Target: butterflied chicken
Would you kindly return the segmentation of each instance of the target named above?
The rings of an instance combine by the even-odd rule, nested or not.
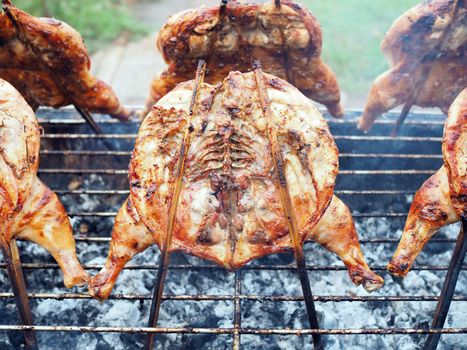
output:
[[[443,141],[443,153],[444,163],[443,167],[425,182],[416,194],[412,203],[401,240],[394,256],[388,266],[388,270],[393,274],[404,277],[408,273],[416,257],[434,234],[442,227],[459,221],[461,215],[467,215],[467,88],[462,91],[454,102],[449,111],[445,127]]]
[[[157,46],[169,67],[153,80],[143,117],[149,112],[154,103],[170,91],[179,83],[192,79],[199,59],[207,61],[206,81],[212,84],[221,83],[230,71],[246,72],[251,70],[253,60],[261,60],[263,68],[266,72],[287,80],[308,97],[325,105],[334,117],[343,117],[343,110],[340,104],[340,94],[337,80],[333,72],[321,59],[322,35],[318,21],[309,11],[291,0],[283,0],[278,7],[272,0],[262,4],[253,4],[232,0],[224,7],[203,8],[185,11],[172,16],[159,32]]]
[[[108,85],[92,76],[90,72],[90,60],[87,50],[79,33],[67,24],[51,18],[38,18],[30,15],[11,5],[9,1],[3,0],[4,13],[0,13],[0,78],[8,81],[19,91],[34,110],[41,106],[47,106],[57,108],[72,104],[89,112],[104,113],[122,120],[128,120],[131,114],[124,109],[113,91]]]
[[[353,283],[362,284],[369,292],[382,286],[383,280],[369,269],[363,258],[352,218],[348,209],[333,193],[335,180],[338,170],[338,151],[324,119],[308,99],[295,88],[280,78],[256,70],[249,73],[231,72],[221,84],[213,85],[191,81],[180,84],[155,105],[141,126],[133,153],[129,174],[130,196],[118,213],[113,231],[110,250],[105,267],[90,282],[90,293],[101,299],[107,298],[122,268],[135,255],[155,243],[163,250],[167,237],[171,237],[170,251],[180,251],[213,261],[229,269],[239,268],[253,259],[269,254],[283,252],[292,248],[292,241],[285,215],[286,210],[281,191],[286,187],[292,204],[291,215],[297,222],[299,245],[310,237],[340,257],[348,267]]]
[[[466,2],[462,0],[428,0],[412,8],[395,21],[383,40],[382,49],[389,61],[390,69],[378,77],[371,87],[363,115],[359,121],[359,128],[366,131],[382,113],[407,102],[424,107],[439,107],[446,113],[449,107],[457,96],[467,85],[467,13]]]
[[[6,247],[12,238],[21,238],[37,243],[48,251],[58,263],[64,274],[64,282],[67,287],[84,283],[87,277],[76,256],[74,239],[71,226],[65,210],[55,194],[36,177],[39,159],[40,131],[34,112],[14,87],[0,78],[0,244]]]

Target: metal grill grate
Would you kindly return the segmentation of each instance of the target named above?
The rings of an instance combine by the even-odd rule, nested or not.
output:
[[[433,114],[412,114],[397,138],[388,137],[396,115],[390,115],[377,122],[370,135],[362,134],[355,129],[355,119],[359,112],[349,112],[344,120],[328,120],[340,151],[340,172],[336,192],[350,207],[360,228],[365,220],[385,221],[390,229],[384,234],[373,234],[359,228],[360,241],[365,255],[383,244],[386,256],[370,263],[375,271],[382,273],[388,283],[377,295],[337,295],[317,293],[313,298],[316,303],[343,303],[366,303],[369,310],[379,303],[399,304],[417,302],[430,302],[434,310],[442,280],[435,286],[416,294],[392,295],[391,290],[397,283],[385,273],[386,265],[400,237],[393,232],[402,229],[410,201],[407,197],[413,194],[423,181],[437,170],[442,163],[440,147],[444,117]],[[92,246],[91,252],[80,257],[90,274],[95,274],[102,264],[86,263],[97,248],[103,258],[107,249],[113,217],[128,193],[127,167],[138,128],[138,123],[121,124],[112,120],[98,119],[103,135],[94,135],[72,109],[53,111],[45,109],[38,113],[45,131],[42,140],[40,177],[60,196],[74,221],[78,251],[85,252]],[[17,326],[14,319],[10,324],[4,324],[5,316],[0,321],[0,333],[5,332],[14,339],[20,339],[19,330],[32,329],[40,333],[59,332],[67,336],[73,333],[121,333],[136,334],[137,342],[141,341],[141,333],[154,333],[216,336],[227,335],[226,347],[243,348],[243,337],[249,335],[267,337],[272,335],[306,337],[312,334],[323,334],[326,342],[339,335],[376,335],[383,336],[441,334],[467,334],[467,324],[441,329],[429,329],[430,317],[426,318],[427,326],[399,327],[395,326],[341,327],[314,330],[287,325],[283,328],[270,326],[254,327],[242,324],[242,316],[251,303],[287,303],[304,301],[298,289],[296,294],[263,295],[259,293],[250,293],[245,275],[250,273],[285,272],[281,283],[287,284],[289,279],[299,279],[292,273],[296,270],[291,254],[267,257],[254,262],[232,275],[217,266],[179,254],[170,266],[170,272],[204,274],[215,283],[219,273],[229,282],[228,293],[211,294],[193,293],[164,295],[163,301],[199,303],[206,302],[225,302],[231,306],[231,327],[211,327],[171,326],[152,328],[143,327],[144,323],[128,326],[95,326],[95,321],[69,325],[51,319],[48,324],[29,326]],[[32,253],[22,251],[30,243],[23,243],[20,248],[34,314],[38,302],[46,300],[75,300],[80,303],[94,303],[84,290],[66,293],[60,284],[58,265],[48,259],[38,262]],[[330,253],[323,253],[324,259],[314,259],[318,245],[307,241],[304,252],[310,260],[307,267],[312,285],[318,282],[315,273],[333,274],[344,273],[346,269],[339,261],[329,258]],[[413,269],[412,275],[425,271],[442,276],[448,268],[449,260],[433,263],[427,254]],[[144,304],[147,310],[151,294],[123,293],[114,292],[107,302],[128,300],[136,308]],[[126,270],[139,271],[150,270],[153,275],[158,267],[150,251],[137,261],[128,265]],[[455,236],[440,234],[429,243],[436,251],[452,252]],[[13,295],[6,285],[0,293],[0,307],[13,306]],[[455,295],[453,302],[467,302],[467,295]],[[307,317],[303,302],[296,319]],[[38,280],[34,275],[46,271],[47,281]],[[114,146],[112,152],[106,149],[103,139],[108,140]],[[83,203],[91,199],[94,204],[89,211]],[[172,347],[183,346],[175,341]],[[83,225],[87,227],[87,232],[81,232]],[[355,292],[357,288],[348,287],[349,291]],[[5,264],[0,264],[4,276]]]

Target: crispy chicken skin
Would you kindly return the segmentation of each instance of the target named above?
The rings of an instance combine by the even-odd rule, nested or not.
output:
[[[443,148],[444,166],[424,183],[415,195],[413,202],[411,206],[402,237],[394,256],[388,266],[388,270],[393,274],[402,277],[406,276],[417,256],[433,235],[442,227],[459,221],[461,215],[465,215],[467,207],[466,203],[467,193],[466,179],[467,175],[467,134],[466,130],[467,114],[467,89],[465,89],[454,102],[449,111],[444,131]]]
[[[43,247],[53,256],[60,266],[64,274],[66,287],[84,283],[87,277],[76,256],[74,239],[71,226],[65,210],[54,193],[41,182],[37,177],[40,137],[39,126],[32,110],[20,94],[8,83],[0,78],[0,239],[0,244],[7,245],[11,239],[16,237],[32,241]]]
[[[360,119],[358,125],[361,130],[368,131],[378,117],[389,110],[409,101],[412,96],[417,96],[413,104],[424,107],[438,107],[446,112],[456,97],[467,85],[467,10],[465,1],[460,0],[458,12],[454,19],[455,7],[455,0],[428,0],[410,9],[395,21],[383,40],[381,49],[389,60],[390,69],[379,76],[371,87],[363,115]],[[449,31],[439,51],[435,50],[445,30]],[[425,82],[418,87],[421,81],[426,78]],[[432,55],[433,50],[437,51]]]
[[[123,108],[112,89],[106,84],[90,74],[90,60],[87,50],[79,33],[67,24],[51,18],[38,18],[30,15],[10,5],[5,5],[10,13],[0,12],[0,78],[8,81],[19,91],[34,110],[41,106],[47,106],[57,108],[72,104],[71,98],[76,105],[91,112],[108,114],[118,119],[125,120],[129,119],[131,113]]]
[[[278,135],[285,176],[299,230],[299,238],[302,243],[310,236],[341,257],[347,266],[354,283],[363,285],[369,291],[379,288],[384,281],[368,268],[361,253],[351,215],[343,203],[332,195],[338,168],[338,151],[324,119],[307,98],[286,81],[265,73],[264,83],[271,112],[267,120],[262,108],[254,73],[231,72],[222,84],[215,86],[204,83],[200,86],[191,123],[187,125],[188,111],[195,83],[191,81],[179,85],[156,104],[141,126],[129,170],[130,196],[118,214],[113,232],[109,255],[102,271],[90,281],[90,294],[101,299],[107,298],[123,266],[135,255],[155,243],[161,248],[164,246],[168,222],[169,204],[172,199],[180,150],[186,128],[192,133],[192,139],[187,153],[180,198],[177,208],[170,251],[180,251],[213,261],[228,269],[236,269],[255,258],[292,249],[292,243],[280,197],[268,133],[269,128],[275,129]]]
[[[192,79],[196,70],[197,61],[201,58],[208,62],[207,82],[213,84],[221,83],[230,71],[250,72],[253,59],[261,60],[264,71],[289,81],[309,98],[325,105],[334,117],[343,117],[343,110],[340,104],[340,94],[337,80],[333,72],[321,59],[322,35],[319,23],[308,10],[290,0],[283,0],[280,8],[276,7],[273,0],[263,4],[250,4],[234,0],[228,3],[224,15],[220,14],[220,6],[183,11],[171,17],[161,30],[156,44],[169,67],[153,80],[143,117],[150,111],[153,104],[175,87],[178,83]]]

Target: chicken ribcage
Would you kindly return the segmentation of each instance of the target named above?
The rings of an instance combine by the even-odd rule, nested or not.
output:
[[[366,131],[371,127],[376,119],[382,114],[398,106],[407,102],[414,96],[414,104],[423,107],[439,107],[445,114],[457,96],[467,85],[467,9],[464,1],[459,0],[459,10],[455,9],[456,1],[444,0],[428,0],[412,8],[395,21],[383,40],[382,49],[389,61],[390,69],[379,76],[371,87],[363,115],[359,121],[359,128]],[[439,41],[445,39],[438,50]]]
[[[467,87],[455,100],[449,111],[444,131],[443,150],[444,166],[428,179],[417,192],[414,197],[399,245],[388,267],[389,272],[402,277],[406,276],[419,253],[434,234],[442,227],[459,221],[461,215],[466,215],[467,205]]]
[[[12,5],[4,5],[6,12],[0,14],[0,78],[9,82],[19,91],[34,110],[41,106],[47,106],[57,108],[68,105],[73,104],[90,112],[104,113],[123,120],[129,119],[130,113],[120,103],[114,92],[108,85],[92,76],[90,72],[90,60],[87,50],[79,33],[67,24],[51,18],[38,18],[18,9]]]
[[[309,98],[325,105],[334,117],[343,117],[343,110],[340,104],[340,93],[338,83],[334,73],[321,59],[322,35],[318,21],[308,10],[291,0],[282,0],[280,8],[272,1],[262,4],[252,4],[233,0],[228,3],[224,13],[217,7],[184,11],[171,17],[161,30],[157,42],[158,47],[169,67],[153,80],[143,117],[149,112],[154,103],[169,92],[179,83],[192,79],[196,70],[197,62],[201,58],[207,61],[208,67],[206,82],[213,84],[221,83],[230,71],[250,72],[253,60],[261,60],[264,71],[289,81]]]
[[[40,134],[39,127],[34,113],[20,94],[8,83],[0,79],[0,232],[1,244],[8,245],[11,240],[16,237],[34,242],[46,249],[57,261],[64,274],[64,282],[67,287],[84,283],[88,277],[78,261],[76,254],[72,228],[65,210],[55,194],[36,177],[38,165]]]

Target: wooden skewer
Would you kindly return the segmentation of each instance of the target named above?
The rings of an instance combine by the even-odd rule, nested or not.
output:
[[[200,86],[203,82],[206,68],[206,63],[201,59],[198,64],[195,81],[195,86],[193,92],[189,110],[189,114],[184,136],[180,150],[176,176],[175,186],[169,208],[169,214],[166,234],[163,245],[155,287],[154,288],[149,320],[148,327],[156,327],[163,295],[164,282],[168,270],[169,256],[169,251],[171,243],[177,209],[182,186],[186,159],[190,147],[192,128],[191,122],[195,111]],[[145,350],[153,350],[155,333],[148,333],[145,345]]]
[[[421,91],[432,69],[432,65],[426,65],[421,74],[421,79],[417,82],[410,99],[404,105],[403,109],[400,114],[391,133],[391,137],[395,137],[399,134],[400,129],[412,107],[416,102]],[[439,52],[446,38],[450,31],[452,26],[456,19],[460,6],[460,0],[456,0],[454,6],[450,23],[446,26],[437,44],[425,57],[430,56]]]
[[[437,307],[432,323],[431,328],[436,329],[443,329],[455,290],[459,274],[466,256],[467,250],[467,241],[466,237],[467,231],[467,217],[461,216],[462,225],[452,257],[449,266],[441,292]],[[438,346],[441,334],[437,333],[435,334],[430,334],[424,346],[424,350],[435,350]]]
[[[37,53],[36,48],[31,45],[28,40],[24,39],[25,35],[21,35],[17,35],[18,37],[30,50],[30,51],[34,53],[37,60],[41,65],[44,70],[49,74],[56,85],[60,91],[65,97],[68,102],[73,105],[78,112],[85,120],[89,124],[96,134],[102,134],[102,131],[97,124],[90,113],[86,109],[82,108],[77,104],[72,95],[68,91],[61,81],[51,69],[47,65],[43,63],[41,55]],[[17,29],[19,34],[22,34],[24,31],[21,24],[17,20],[11,11],[12,4],[10,0],[2,0],[3,9]],[[24,36],[22,41],[21,36]]]
[[[26,286],[22,270],[20,258],[15,238],[8,243],[4,237],[2,237],[0,246],[7,269],[20,318],[22,325],[29,326],[33,325],[33,320],[28,298]],[[37,340],[33,330],[25,330],[23,332],[25,339],[25,344],[27,349],[35,350],[38,349]]]
[[[290,235],[293,243],[298,272],[303,292],[311,329],[318,329],[319,325],[307,271],[302,245],[299,236],[299,230],[292,200],[288,188],[283,161],[276,128],[271,125],[270,107],[269,102],[264,84],[264,74],[262,70],[260,61],[254,61],[253,67],[258,91],[263,112],[268,123],[268,135],[271,148],[271,153],[275,166],[276,175],[282,204]],[[318,334],[312,334],[314,349],[322,349],[321,336]]]

